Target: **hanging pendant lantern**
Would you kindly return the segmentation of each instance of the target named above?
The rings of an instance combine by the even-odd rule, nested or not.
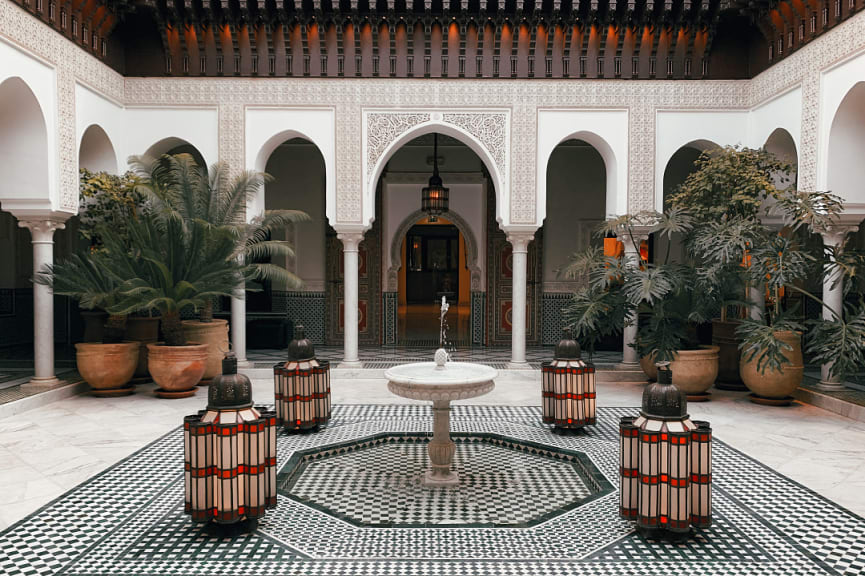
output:
[[[230,351],[222,361],[222,374],[215,377],[209,388],[207,409],[184,418],[185,512],[191,515],[193,522],[212,522],[223,525],[237,525],[250,522],[254,524],[267,510],[276,506],[276,413],[263,406],[253,407],[250,379],[237,373],[237,359]]]
[[[421,209],[429,215],[428,217],[430,222],[436,222],[442,213],[448,212],[449,208],[449,188],[443,187],[443,182],[438,173],[437,158],[437,132],[434,136],[434,168],[433,175],[430,177],[428,186],[422,189],[422,204]]]
[[[691,526],[703,528],[711,525],[711,429],[708,422],[691,421],[687,413],[687,399],[685,394],[672,384],[672,372],[667,361],[658,364],[658,379],[644,390],[640,417],[623,417],[620,422],[620,517],[636,520],[637,529],[648,535],[684,536],[688,534]]]
[[[288,346],[288,362],[274,365],[274,380],[277,422],[289,431],[303,430],[316,428],[327,422],[331,415],[330,372],[329,362],[316,360],[313,344],[305,337],[303,326],[299,325],[295,328],[295,336]]]
[[[571,328],[564,328],[562,340],[556,345],[554,361],[542,363],[542,394],[543,422],[562,429],[579,428],[596,423],[596,398],[595,369],[592,364],[584,362],[580,356],[580,345],[572,338]]]

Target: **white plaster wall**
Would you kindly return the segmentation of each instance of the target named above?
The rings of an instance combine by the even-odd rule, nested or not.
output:
[[[865,80],[865,53],[861,53],[823,72],[820,85],[820,105],[818,139],[817,174],[817,190],[829,190],[852,203],[865,203],[865,164],[861,155],[865,147],[865,136],[862,132],[865,127],[865,105],[860,105],[859,110],[851,109],[841,122],[835,123],[839,108],[845,97],[856,84]],[[837,125],[838,131],[833,131],[833,124]]]
[[[428,178],[418,173],[416,183],[400,183],[388,182],[386,177],[382,183],[382,219],[383,240],[382,245],[382,285],[387,287],[387,272],[391,265],[391,249],[398,228],[409,215],[420,208],[421,200],[421,189],[426,185]],[[481,286],[485,286],[486,242],[486,232],[485,187],[479,174],[477,183],[457,183],[450,181],[448,173],[440,173],[444,185],[450,189],[449,198],[449,210],[456,213],[466,221],[473,232],[478,255],[477,265],[481,271]],[[443,213],[442,218],[447,219],[448,215]]]
[[[748,124],[749,112],[742,110],[718,111],[687,111],[659,110],[656,115],[655,166],[655,185],[654,189],[655,207],[656,211],[662,211],[663,207],[664,173],[669,160],[679,148],[693,141],[706,140],[721,146],[745,144],[748,132]]]
[[[23,51],[0,37],[0,84],[9,78],[20,77],[33,93],[41,109],[47,132],[47,149],[45,153],[47,157],[47,190],[30,190],[25,186],[16,187],[0,191],[5,200],[3,208],[7,209],[14,203],[10,200],[15,199],[14,206],[21,210],[42,209],[61,210],[59,193],[60,163],[58,135],[56,74],[54,68],[33,56]],[[43,161],[39,153],[39,162]]]
[[[316,145],[323,156],[325,165],[326,213],[328,219],[331,223],[335,223],[336,213],[335,108],[247,108],[246,115],[245,151],[247,169],[263,171],[272,152],[284,141],[298,137],[309,141]],[[260,196],[247,205],[247,218],[260,213],[264,207],[263,196]]]
[[[752,148],[762,148],[771,134],[778,128],[784,128],[791,136],[796,145],[797,155],[801,147],[802,88],[798,86],[793,89],[751,110],[748,119],[748,130],[745,145]]]
[[[167,138],[176,138],[184,140],[196,148],[209,166],[218,160],[218,144],[219,140],[218,113],[216,108],[181,107],[177,108],[159,107],[130,107],[124,111],[124,137],[115,145],[121,170],[126,170],[128,156],[145,154],[151,146]]]
[[[92,125],[98,125],[106,134],[114,150],[117,164],[112,171],[119,174],[126,171],[129,152],[123,149],[124,136],[127,132],[125,110],[121,105],[93,91],[87,87],[76,83],[75,91],[76,105],[76,151],[80,156],[82,139],[87,129]]]
[[[543,222],[548,208],[547,201],[547,167],[550,156],[557,145],[568,139],[574,138],[586,141],[597,149],[604,160],[606,169],[605,215],[625,214],[628,209],[628,109],[595,110],[563,109],[538,109],[537,166],[537,211],[539,222]]]

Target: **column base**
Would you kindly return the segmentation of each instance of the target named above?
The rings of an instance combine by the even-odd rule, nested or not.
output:
[[[824,381],[820,380],[816,385],[816,388],[820,390],[829,391],[842,391],[847,390],[847,387],[841,383]]]
[[[444,487],[446,488],[459,486],[458,474],[456,472],[452,471],[446,474],[438,474],[433,470],[428,470],[424,475],[422,482],[423,485],[429,487]]]
[[[245,358],[243,359],[238,359],[237,361],[237,365],[238,369],[247,369],[252,368],[254,367],[254,363]]]
[[[362,369],[362,362],[358,360],[356,361],[344,361],[339,363],[336,367],[339,369]]]
[[[631,362],[623,361],[615,365],[615,368],[619,370],[641,370],[642,368],[639,362]]]
[[[30,389],[52,388],[61,383],[61,380],[55,376],[44,378],[41,378],[34,377],[28,382],[20,386],[25,390]]]
[[[531,370],[531,367],[528,362],[524,361],[520,362],[514,362],[512,361],[507,363],[507,369],[512,370]]]

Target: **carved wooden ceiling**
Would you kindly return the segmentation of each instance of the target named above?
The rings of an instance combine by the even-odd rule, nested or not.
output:
[[[211,0],[15,0],[24,8],[124,74],[136,76],[250,76],[508,78],[590,78],[691,79],[751,77],[863,8],[865,0],[530,0],[282,0]]]

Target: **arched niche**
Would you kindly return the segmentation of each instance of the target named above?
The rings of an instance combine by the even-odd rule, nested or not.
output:
[[[118,169],[116,154],[112,142],[102,127],[97,124],[93,124],[88,127],[83,134],[79,148],[79,168],[84,168],[93,172],[117,173]]]
[[[615,153],[609,143],[602,136],[590,131],[577,131],[560,140],[548,157],[545,164],[547,177],[549,178],[549,167],[554,154],[564,144],[571,142],[582,142],[591,147],[603,163],[604,171],[604,215],[615,213],[617,188],[617,161]],[[547,184],[546,194],[549,195],[549,184]],[[547,208],[551,207],[548,200],[546,201]]]
[[[544,222],[544,235],[543,278],[546,291],[559,279],[557,270],[567,264],[571,255],[588,247],[594,230],[607,215],[610,177],[615,178],[614,165],[612,171],[608,161],[613,151],[602,144],[600,148],[581,138],[572,138],[559,143],[552,151],[546,164],[546,216]]]
[[[670,196],[674,194],[678,188],[696,169],[695,162],[704,151],[720,150],[721,146],[709,140],[700,139],[689,142],[678,149],[669,159],[664,169],[663,186],[663,199],[665,207]]]
[[[780,178],[776,178],[775,183],[776,187],[781,187],[797,183],[797,173],[798,155],[795,142],[791,134],[785,128],[776,128],[769,136],[764,145],[764,149],[775,156],[780,161],[792,165],[791,182],[786,183],[782,182]]]
[[[36,97],[27,84],[20,77],[11,77],[0,83],[0,172],[2,179],[0,186],[0,201],[13,199],[26,201],[29,205],[41,204],[50,210],[51,204],[48,170],[49,158],[47,130],[42,110]]]
[[[833,119],[829,135],[827,185],[828,189],[848,203],[860,204],[865,203],[865,160],[865,98],[865,81],[860,81],[851,88],[843,99]]]
[[[184,139],[175,137],[169,137],[158,141],[152,145],[146,150],[145,155],[154,158],[167,154],[172,155],[184,153],[190,154],[198,165],[207,168],[206,163],[203,156],[196,147]]]
[[[398,280],[397,276],[402,266],[402,244],[409,230],[416,224],[429,216],[425,211],[418,210],[405,217],[397,228],[390,245],[390,265],[387,272],[387,292],[397,292]],[[478,246],[477,239],[469,223],[460,215],[456,212],[451,210],[441,216],[451,222],[459,231],[465,243],[466,255],[466,264],[470,273],[471,291],[477,291],[481,289],[481,271],[478,261]]]
[[[475,153],[483,164],[490,176],[494,190],[496,222],[502,224],[502,215],[507,208],[502,205],[505,195],[504,182],[499,172],[498,167],[491,153],[478,138],[458,127],[439,120],[432,120],[416,126],[404,132],[387,145],[376,162],[369,176],[366,187],[367,196],[364,200],[364,221],[367,225],[371,224],[375,216],[375,196],[378,182],[386,165],[397,151],[409,142],[427,134],[437,133],[452,137],[465,145]]]
[[[260,191],[261,196],[255,204],[265,210],[280,209],[300,210],[309,215],[311,221],[294,224],[286,230],[284,239],[292,242],[295,252],[294,260],[283,262],[284,266],[304,280],[304,291],[323,291],[325,280],[325,235],[327,227],[325,208],[326,172],[324,156],[316,144],[307,139],[288,134],[284,140],[268,147],[268,154],[260,158],[260,170],[269,174],[270,179]],[[274,286],[274,290],[285,290],[280,286]]]

